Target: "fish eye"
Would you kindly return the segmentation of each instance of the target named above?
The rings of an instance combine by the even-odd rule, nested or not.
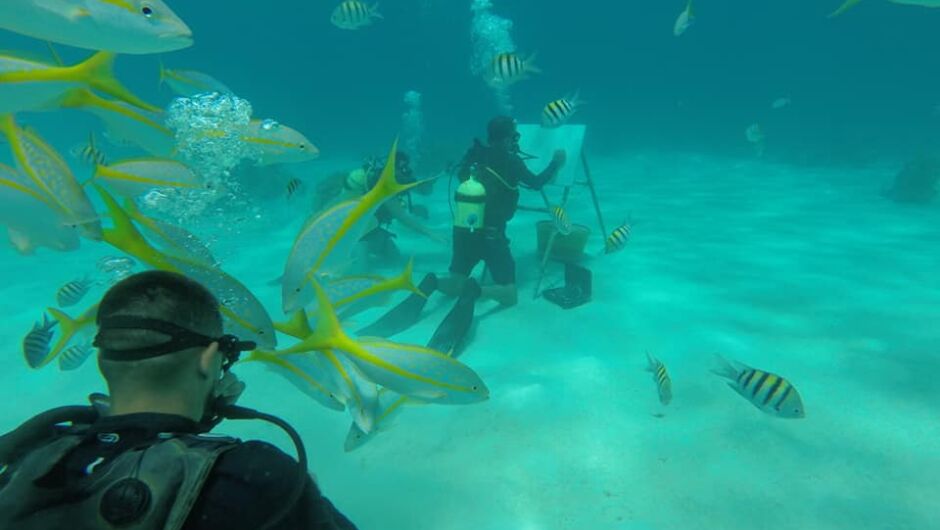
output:
[[[141,9],[142,14],[146,17],[149,18],[153,15],[153,10],[151,6],[147,4],[144,4]]]

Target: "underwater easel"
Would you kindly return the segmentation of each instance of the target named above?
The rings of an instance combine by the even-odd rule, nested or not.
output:
[[[520,134],[520,147],[523,152],[533,154],[536,160],[544,161],[550,159],[557,148],[565,149],[569,161],[578,160],[580,164],[566,164],[549,185],[562,188],[561,206],[566,206],[572,190],[576,185],[588,188],[602,237],[606,236],[607,231],[587,156],[584,150],[585,125],[566,125],[552,129],[546,129],[540,125],[530,124],[521,124],[516,127]],[[556,250],[559,235],[553,227],[540,259],[539,275],[535,289],[534,298],[538,298],[546,270],[548,260]],[[541,192],[544,205],[540,206],[532,206],[520,205],[518,209],[551,215],[551,203],[544,188]],[[577,243],[579,237],[587,238],[586,234],[578,233],[572,243]],[[574,228],[586,230],[581,224]],[[541,168],[532,167],[533,172]],[[551,220],[538,223],[551,223]]]

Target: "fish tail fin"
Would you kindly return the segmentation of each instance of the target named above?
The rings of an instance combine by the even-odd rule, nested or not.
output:
[[[133,223],[131,217],[105,189],[97,183],[92,183],[94,187],[98,192],[113,223],[112,227],[104,230],[104,241],[122,251],[155,268],[172,271],[176,271],[176,268],[169,264],[163,256],[149,244]]]
[[[524,61],[524,70],[526,74],[541,74],[542,70],[536,65],[536,61],[538,56],[537,51],[528,55]]]
[[[63,351],[64,351],[72,339],[81,327],[80,323],[64,312],[56,308],[50,307],[46,310],[58,324],[61,333],[60,337],[55,344],[50,350],[48,355],[40,362],[37,368],[41,368],[51,362]]]
[[[654,371],[657,364],[657,362],[656,358],[652,356],[649,352],[650,351],[646,351],[646,355],[648,362],[647,371],[653,372]]]
[[[309,321],[305,310],[301,309],[293,314],[288,321],[280,323],[274,323],[275,330],[298,339],[303,339],[310,335],[312,331],[309,325]]]
[[[16,132],[17,127],[14,116],[13,114],[0,114],[0,135],[4,136],[8,138],[13,136]]]
[[[413,282],[414,258],[411,258],[402,273],[396,280],[399,289],[408,291],[417,294],[423,298],[427,298],[427,295],[418,288]]]
[[[159,108],[149,104],[139,98],[128,89],[115,77],[113,68],[116,54],[102,51],[95,54],[85,61],[72,67],[78,80],[85,82],[90,86],[136,107],[152,112],[160,112]]]
[[[720,354],[715,354],[715,359],[717,366],[711,370],[712,373],[718,376],[726,378],[733,381],[736,380],[740,372],[733,362],[729,360]]]
[[[93,94],[86,89],[77,88],[65,92],[58,102],[59,106],[65,108],[78,108],[90,106],[93,100]]]
[[[311,278],[310,281],[315,291],[317,300],[317,311],[316,326],[312,333],[317,337],[316,343],[333,342],[334,338],[344,335],[334,308],[326,293],[320,285],[315,279]]]
[[[374,202],[375,207],[395,195],[426,183],[435,177],[408,184],[402,184],[397,181],[395,171],[398,146],[398,140],[397,137],[393,144],[385,166],[377,183],[363,199]]]
[[[686,10],[689,15],[689,16],[693,17],[695,16],[693,8],[693,0],[688,0],[686,8]]]
[[[852,8],[856,5],[862,1],[860,0],[846,0],[844,4],[835,11],[828,16],[828,18],[834,18],[839,16],[843,14]]]

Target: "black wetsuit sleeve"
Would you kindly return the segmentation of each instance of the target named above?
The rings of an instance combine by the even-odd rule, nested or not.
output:
[[[184,530],[204,530],[224,528],[228,530],[258,529],[283,509],[296,483],[298,465],[293,459],[270,444],[259,442],[246,442],[220,456],[185,524]],[[355,526],[333,506],[331,502],[321,495],[318,487],[308,476],[303,494],[276,529],[283,530],[356,530]]]
[[[539,190],[547,183],[554,178],[561,166],[552,161],[547,168],[540,173],[536,174],[529,170],[524,161],[516,155],[511,162],[513,174],[517,176],[519,182],[527,187],[535,190]]]

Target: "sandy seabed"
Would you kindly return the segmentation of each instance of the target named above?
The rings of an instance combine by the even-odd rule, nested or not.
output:
[[[474,339],[461,358],[487,381],[492,399],[479,405],[408,407],[389,429],[352,454],[342,452],[349,416],[324,409],[266,368],[250,364],[236,370],[249,386],[242,403],[284,416],[302,432],[321,488],[363,530],[590,530],[617,529],[927,530],[940,527],[936,501],[940,461],[940,273],[940,207],[905,207],[885,200],[877,194],[897,166],[857,170],[806,168],[681,153],[637,153],[593,161],[608,229],[632,214],[633,236],[625,252],[587,261],[594,274],[594,300],[570,312],[531,297],[537,268],[534,222],[544,216],[521,212],[510,227],[520,280],[520,305],[480,318]],[[0,430],[10,429],[35,412],[62,404],[82,402],[88,393],[104,389],[91,361],[75,372],[27,370],[19,343],[62,283],[92,270],[97,257],[113,253],[101,245],[87,244],[71,256],[46,252],[27,259],[1,248],[0,338],[9,351],[0,360],[0,384],[4,399]],[[804,420],[781,420],[759,412],[709,372],[715,352],[785,376],[800,390],[808,413]],[[244,235],[224,267],[254,290],[278,319],[279,289],[266,283],[279,274],[300,220]],[[449,251],[402,234],[398,244],[416,257],[418,273],[446,270]],[[674,402],[661,407],[644,357],[647,350],[666,362],[673,379]],[[436,296],[424,321],[395,339],[424,344],[450,305]],[[292,452],[286,436],[262,424],[228,422],[218,430],[246,438],[263,437]],[[573,221],[596,227],[587,191],[578,189],[568,208]],[[441,184],[430,213],[443,233],[450,227]],[[545,286],[560,282],[561,266],[550,264]],[[356,324],[367,324],[382,308],[353,318]],[[595,227],[590,248],[595,253],[603,243]],[[487,313],[490,305],[478,304],[477,314]]]

